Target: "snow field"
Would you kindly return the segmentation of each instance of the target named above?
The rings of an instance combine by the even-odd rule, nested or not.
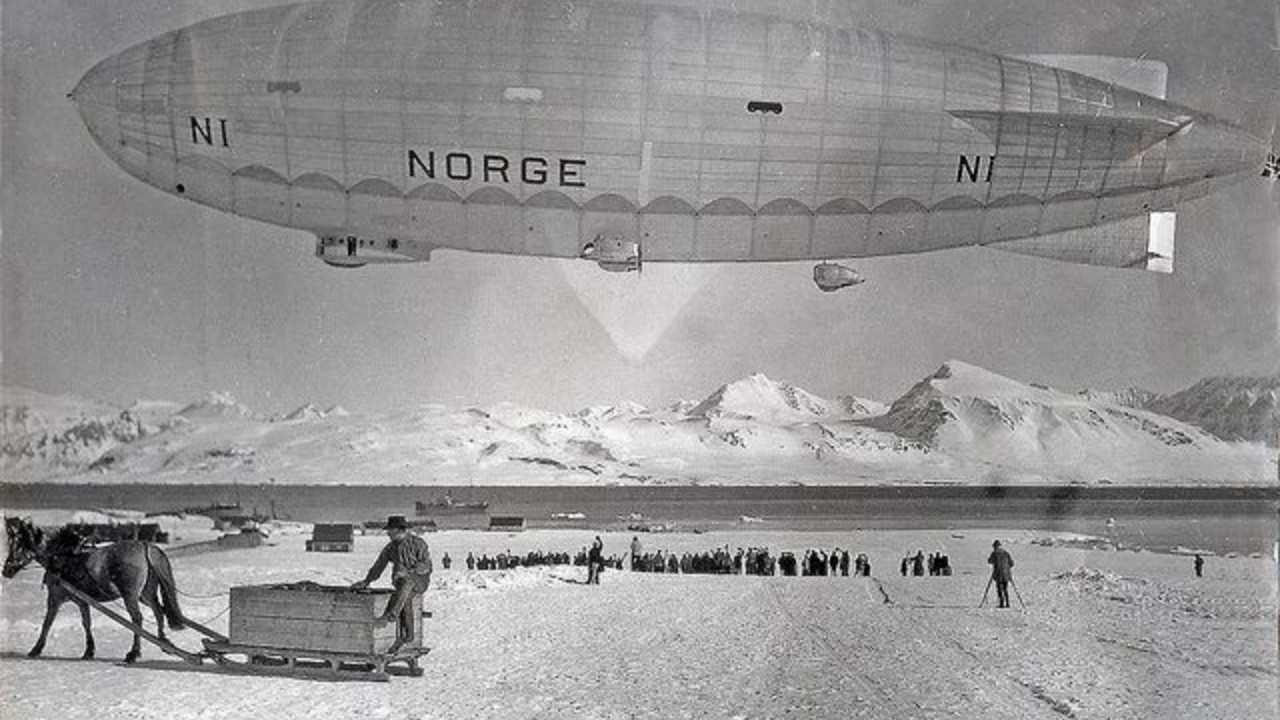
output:
[[[129,643],[128,633],[95,617],[99,661],[78,661],[83,641],[76,612],[66,607],[54,625],[44,659],[28,660],[24,654],[37,635],[44,600],[39,571],[28,570],[0,585],[0,687],[6,716],[77,718],[484,718],[766,718],[789,717],[850,718],[1269,718],[1277,716],[1276,566],[1272,558],[1207,558],[1206,578],[1194,579],[1190,557],[1030,544],[1044,533],[992,531],[878,531],[811,533],[761,530],[640,536],[645,549],[681,552],[763,545],[777,551],[840,547],[870,555],[873,578],[678,576],[606,571],[600,587],[585,586],[585,568],[562,567],[468,573],[462,562],[468,552],[577,551],[596,534],[584,531],[548,530],[509,535],[462,531],[427,534],[438,569],[423,604],[434,613],[427,623],[426,677],[381,683],[340,683],[231,675],[210,667],[192,668],[147,646],[139,667],[117,666]],[[354,554],[305,553],[302,533],[275,532],[266,547],[175,558],[184,613],[225,630],[226,591],[231,585],[307,580],[338,585],[361,577],[385,539],[358,535]],[[1015,583],[1027,609],[995,610],[994,588],[985,608],[978,608],[987,576],[985,556],[997,536],[1016,557]],[[948,578],[899,577],[897,560],[916,549],[947,551],[958,574]],[[602,532],[607,555],[626,553],[631,534]],[[197,645],[194,632],[175,633],[180,645]],[[438,562],[446,551],[455,561],[448,572]]]

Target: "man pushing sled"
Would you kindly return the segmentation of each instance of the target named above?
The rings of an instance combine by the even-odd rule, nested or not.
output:
[[[404,516],[394,515],[389,517],[385,528],[391,540],[382,550],[364,579],[351,585],[352,589],[363,590],[380,577],[388,564],[393,565],[392,580],[395,589],[384,612],[375,622],[383,625],[398,620],[397,640],[389,650],[391,654],[414,638],[415,623],[420,620],[414,616],[412,600],[425,592],[428,587],[433,567],[428,545],[425,541],[409,532],[409,526]]]

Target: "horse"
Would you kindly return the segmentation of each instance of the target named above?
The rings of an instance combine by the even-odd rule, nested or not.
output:
[[[154,613],[159,637],[165,641],[165,617],[172,630],[182,630],[187,625],[178,604],[177,589],[169,561],[163,550],[149,542],[126,540],[99,548],[88,547],[85,538],[69,527],[64,527],[46,538],[45,532],[27,519],[5,518],[5,526],[8,549],[2,572],[3,578],[11,578],[34,560],[45,568],[43,582],[47,590],[46,612],[38,640],[28,653],[28,657],[38,657],[43,651],[50,628],[60,607],[69,600],[79,606],[85,638],[85,649],[81,659],[93,659],[95,651],[89,604],[73,595],[64,588],[59,579],[101,603],[121,598],[132,621],[141,628],[143,621],[140,603],[148,605]],[[127,663],[134,663],[141,654],[140,637],[135,631],[132,647],[123,660]]]

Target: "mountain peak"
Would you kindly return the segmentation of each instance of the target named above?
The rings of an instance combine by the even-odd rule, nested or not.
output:
[[[623,401],[615,405],[592,406],[578,411],[573,416],[586,420],[607,421],[645,415],[650,411],[644,406],[631,401]]]
[[[942,364],[939,369],[921,383],[934,391],[945,395],[971,397],[1033,397],[1040,398],[1048,394],[1053,395],[1058,393],[1045,387],[1025,384],[967,362],[952,359]]]
[[[833,414],[832,403],[804,390],[783,382],[773,381],[762,373],[755,373],[746,377],[722,386],[689,411],[688,416],[710,418],[725,417],[746,419],[750,418],[781,422],[798,422],[813,421]]]
[[[254,415],[249,408],[241,404],[230,393],[211,391],[203,399],[192,402],[180,410],[177,414],[187,417],[216,417],[240,419],[249,419]]]
[[[312,403],[306,403],[284,416],[284,421],[297,421],[317,419],[321,419],[326,415],[321,411]]]

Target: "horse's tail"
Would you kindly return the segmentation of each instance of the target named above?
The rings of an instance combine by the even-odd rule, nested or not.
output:
[[[157,577],[160,594],[160,603],[167,620],[171,629],[180,630],[186,628],[186,622],[178,603],[176,583],[167,555],[158,548],[148,544],[146,553],[148,564]]]

